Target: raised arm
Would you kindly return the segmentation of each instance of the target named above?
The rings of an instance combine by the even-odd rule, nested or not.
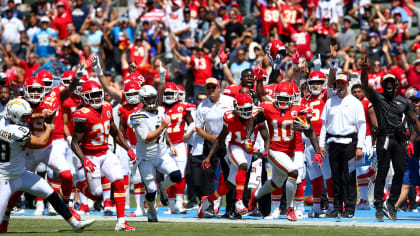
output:
[[[220,48],[219,53],[218,51],[218,56],[223,66],[223,72],[225,80],[231,85],[235,85],[239,84],[233,79],[233,76],[227,64],[227,61],[229,57],[230,53],[231,52],[225,53],[223,48]]]
[[[367,56],[365,56],[364,61],[362,64],[361,79],[361,84],[367,98],[372,102],[372,100],[374,96],[375,91],[371,85],[369,85],[368,80],[368,74],[367,69],[368,71],[368,65]]]
[[[120,103],[122,103],[122,91],[116,88],[105,83],[103,74],[102,69],[100,65],[99,58],[98,56],[94,56],[93,58],[92,56],[92,66],[97,74],[102,87],[103,87],[104,91],[108,93],[111,97],[111,98]]]
[[[330,66],[328,80],[328,87],[330,88],[334,88],[335,81],[336,77],[336,69],[338,66],[338,62],[336,58],[337,46],[338,48],[337,44],[335,44],[331,43],[330,48],[331,53]]]

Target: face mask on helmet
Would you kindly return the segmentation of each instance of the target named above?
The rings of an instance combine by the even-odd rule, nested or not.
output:
[[[24,97],[24,98],[31,103],[35,103],[34,104],[42,102],[44,98],[45,93],[43,88],[39,86],[25,86]]]
[[[308,81],[308,86],[310,93],[316,96],[320,94],[323,90],[324,89],[324,85],[325,81],[321,80],[312,80]]]
[[[276,107],[283,110],[286,109],[290,108],[293,102],[293,97],[286,93],[275,93],[273,97],[275,102]]]
[[[86,92],[82,94],[84,102],[89,105],[95,109],[98,109],[102,107],[104,99],[104,95],[103,90],[99,90],[99,91],[90,92]]]
[[[52,81],[48,79],[44,79],[43,81],[44,83],[45,93],[47,94],[51,92],[52,88],[53,81]]]
[[[235,108],[236,114],[237,112],[238,116],[244,119],[248,119],[252,118],[253,110],[253,105],[249,103],[246,104],[242,106],[236,106]]]
[[[167,104],[173,104],[177,102],[178,100],[178,92],[176,91],[165,91],[163,95],[163,102]]]
[[[140,103],[140,97],[138,91],[132,90],[127,91],[129,92],[124,92],[125,97],[128,103],[131,104],[135,105],[136,104]]]
[[[150,96],[142,97],[142,103],[145,108],[149,109],[153,109],[157,108],[157,100],[158,100],[157,96],[154,95]]]

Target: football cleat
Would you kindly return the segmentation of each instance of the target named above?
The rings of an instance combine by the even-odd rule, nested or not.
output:
[[[110,199],[105,199],[103,203],[104,205],[104,216],[111,216],[113,215],[112,202]]]
[[[304,213],[305,211],[303,204],[302,204],[298,206],[296,206],[296,209],[295,213],[297,218],[300,219],[304,219],[305,217]]]
[[[69,207],[69,209],[71,213],[74,217],[76,220],[80,221],[81,217],[80,216],[73,208],[74,207]]]
[[[314,204],[312,207],[311,211],[308,213],[308,217],[313,218],[319,218],[322,213],[321,209],[319,204]]]
[[[222,198],[220,197],[216,199],[213,203],[214,207],[213,206],[214,212],[214,214],[218,215],[217,214],[219,213],[220,205],[221,207]]]
[[[255,194],[257,190],[258,189],[254,189],[251,195],[251,196],[250,200],[248,204],[248,209],[249,211],[253,211],[256,208],[257,204],[257,200],[255,196]]]
[[[294,208],[293,207],[289,207],[286,212],[287,217],[289,221],[297,221],[297,219]]]
[[[201,204],[198,210],[198,214],[197,212],[199,218],[203,218],[204,217],[204,213],[210,206],[211,205],[209,199],[208,201],[208,196],[203,196],[202,199]]]
[[[244,215],[248,213],[248,208],[245,207],[242,200],[239,200],[235,202],[235,212],[240,215]]]
[[[198,209],[198,205],[194,202],[189,202],[185,205],[185,209],[188,210]]]
[[[75,224],[77,225],[72,225],[73,231],[77,233],[81,233],[84,229],[85,228],[91,225],[95,222],[95,219],[88,219],[90,220],[79,221]]]
[[[276,208],[274,208],[272,213],[269,215],[263,218],[266,219],[280,219],[281,213],[280,215],[280,210],[277,206]]]
[[[87,204],[83,204],[83,202],[80,206],[78,211],[76,212],[79,214],[83,214],[81,215],[86,214],[84,215],[89,214],[90,214],[89,206]]]
[[[115,227],[115,231],[135,231],[136,229],[136,227],[133,227],[131,226],[126,222],[122,223],[117,223]]]
[[[44,214],[44,205],[43,201],[37,201],[36,206],[36,208],[33,215],[38,216],[40,216]]]
[[[184,207],[181,202],[180,202],[176,204],[176,207],[179,214],[186,214],[187,212],[185,208]]]
[[[148,221],[149,222],[158,222],[157,216],[157,212],[156,207],[148,207],[147,213]],[[147,205],[149,205],[148,203]],[[154,205],[156,205],[155,203]]]
[[[146,215],[144,209],[140,208],[137,208],[135,211],[128,215],[126,216],[131,217],[135,217],[144,216]]]
[[[356,210],[369,210],[371,209],[370,206],[369,202],[367,200],[361,199],[360,200],[360,201],[358,205],[356,206]]]

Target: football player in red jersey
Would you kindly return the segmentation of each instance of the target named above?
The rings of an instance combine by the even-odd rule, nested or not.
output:
[[[207,217],[211,217],[214,215],[207,211],[207,210],[215,200],[229,192],[232,189],[236,187],[236,193],[235,212],[240,215],[248,214],[248,208],[245,207],[242,200],[246,177],[247,172],[251,164],[252,158],[252,154],[259,150],[246,150],[244,143],[244,139],[249,123],[253,117],[258,111],[254,107],[251,97],[245,93],[241,93],[235,96],[234,105],[235,110],[225,111],[223,118],[224,125],[221,132],[218,136],[209,153],[202,163],[202,167],[203,169],[210,165],[210,159],[224,141],[229,133],[233,134],[228,145],[229,154],[225,157],[229,167],[229,174],[224,184],[220,184],[215,192],[208,197],[205,197],[198,211],[199,218]],[[251,139],[252,144],[254,144],[259,130],[260,131],[265,140],[264,141],[268,146],[269,138],[268,131],[266,126],[263,124],[257,126],[252,134]]]
[[[296,181],[298,177],[298,168],[293,161],[293,155],[296,145],[296,136],[295,129],[303,131],[306,136],[309,137],[317,152],[316,155],[320,158],[324,158],[320,152],[317,139],[309,119],[306,118],[307,114],[307,108],[302,106],[293,105],[293,101],[294,93],[292,84],[284,81],[278,84],[275,90],[273,98],[274,102],[266,102],[261,104],[262,111],[253,118],[248,126],[246,136],[244,143],[247,150],[252,150],[252,143],[250,138],[257,124],[267,121],[270,137],[270,144],[267,152],[268,158],[273,167],[271,181],[267,181],[263,186],[253,191],[249,204],[249,210],[252,211],[255,207],[258,199],[262,196],[278,188],[282,187],[285,180],[287,179],[286,186],[286,203],[288,208],[286,213],[289,220],[293,221],[297,220],[293,206],[293,201],[296,190]]]
[[[366,121],[366,133],[365,146],[363,150],[364,155],[366,160],[366,163],[371,164],[356,168],[357,181],[360,197],[359,203],[356,207],[357,210],[370,210],[370,205],[368,197],[368,193],[369,185],[373,185],[375,181],[376,171],[371,163],[373,158],[375,158],[375,154],[373,148],[373,143],[371,131],[371,127],[377,127],[377,121],[375,112],[373,107],[371,103],[365,96],[365,94],[360,84],[355,84],[357,85],[353,85],[351,89],[352,95],[359,99],[362,103],[364,109]]]
[[[65,154],[65,148],[66,144],[64,140],[64,131],[62,119],[62,101],[68,98],[76,87],[78,83],[80,76],[72,82],[67,89],[62,86],[55,89],[49,95],[45,96],[44,83],[42,78],[36,77],[31,77],[27,79],[24,85],[24,97],[30,104],[34,112],[31,119],[30,126],[31,131],[35,134],[41,133],[44,129],[43,121],[46,115],[56,113],[55,123],[56,127],[47,145],[43,147],[33,148],[27,154],[26,168],[30,171],[34,171],[40,162],[42,162],[49,166],[60,178],[62,186],[61,185],[63,199],[68,205],[73,185],[73,179],[71,171],[66,161]],[[38,74],[44,77],[44,80],[48,80],[52,79],[51,73],[41,70]],[[41,208],[34,213],[41,214],[43,213],[43,204],[37,204]],[[71,207],[70,210],[77,219],[81,218]],[[59,187],[54,190],[60,193],[60,188]]]
[[[121,106],[118,110],[118,114],[120,117],[119,127],[120,131],[124,134],[127,141],[130,145],[135,152],[136,148],[137,139],[132,127],[128,126],[128,119],[130,115],[134,112],[139,110],[143,107],[140,101],[139,92],[141,87],[139,81],[135,80],[126,80],[126,82],[124,85],[123,99],[127,102]],[[140,175],[137,168],[133,169],[131,174],[132,176],[131,181],[134,186],[134,196],[136,203],[136,210],[127,216],[132,217],[141,216],[145,215],[144,208],[144,203],[145,191],[144,184],[141,179]],[[119,157],[122,159],[124,155],[127,165],[128,163],[128,157],[122,149]]]
[[[322,213],[320,205],[321,197],[324,181],[326,182],[328,195],[329,209],[333,211],[333,206],[334,196],[332,186],[331,171],[328,158],[319,162],[315,157],[315,150],[308,139],[305,144],[305,156],[307,164],[309,177],[310,178],[313,191],[313,195],[314,203],[308,217],[319,217]],[[316,136],[319,137],[322,124],[322,120],[320,119],[325,103],[328,98],[325,86],[327,78],[320,70],[311,72],[307,81],[309,92],[302,100],[302,104],[312,109],[312,115],[311,122]]]
[[[183,140],[183,138],[185,131],[185,123],[189,124],[193,122],[193,120],[187,103],[183,102],[179,102],[178,89],[174,83],[168,82],[165,87],[162,103],[167,115],[170,119],[170,123],[167,129],[169,138],[177,151],[177,156],[174,157],[182,175],[182,181],[172,186],[168,189],[169,209],[164,213],[169,214],[186,213],[183,203],[185,188],[185,172],[187,160],[187,150],[186,145]]]
[[[178,89],[178,101],[181,102],[185,102],[186,94],[185,95],[185,90],[183,86],[179,84],[176,85],[176,86]]]
[[[87,196],[96,199],[101,196],[102,190],[101,175],[103,174],[112,184],[114,188],[114,200],[116,204],[117,212],[117,223],[114,230],[133,231],[137,229],[128,225],[124,217],[125,205],[125,193],[122,168],[118,159],[109,149],[108,142],[108,136],[111,135],[118,144],[127,151],[131,161],[136,162],[136,155],[125,141],[123,135],[116,127],[113,121],[112,110],[112,106],[107,102],[103,102],[104,94],[102,88],[97,82],[91,80],[86,82],[82,86],[81,96],[85,106],[73,113],[73,117],[75,125],[71,146],[73,151],[83,163],[87,180],[77,183],[79,189]]]

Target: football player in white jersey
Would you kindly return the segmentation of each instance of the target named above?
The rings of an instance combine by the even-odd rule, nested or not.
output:
[[[0,120],[0,193],[0,216],[1,222],[0,232],[7,232],[7,227],[10,216],[10,212],[6,212],[9,199],[15,191],[23,191],[45,198],[54,208],[72,227],[75,232],[81,232],[83,228],[92,224],[94,219],[83,221],[77,221],[73,216],[69,209],[61,198],[54,191],[45,180],[33,173],[25,170],[25,155],[24,147],[31,146],[42,146],[47,143],[54,129],[54,119],[46,119],[44,124],[46,127],[45,131],[38,136],[32,135],[26,124],[32,113],[32,110],[28,102],[19,98],[7,102],[5,115]],[[13,204],[13,199],[9,202]]]
[[[171,157],[171,153],[176,156],[176,151],[169,139],[166,129],[171,121],[166,117],[164,108],[158,106],[158,95],[156,89],[150,85],[146,85],[140,89],[140,99],[143,105],[143,108],[133,113],[129,117],[129,125],[133,127],[137,138],[136,153],[139,158],[137,163],[139,167],[140,173],[146,188],[146,203],[148,206],[147,216],[149,222],[157,222],[157,215],[155,207],[155,198],[157,189],[156,180],[156,171],[166,175],[164,182],[160,185],[159,190],[163,195],[167,195],[166,191],[169,187],[182,180],[182,174],[174,159]]]

